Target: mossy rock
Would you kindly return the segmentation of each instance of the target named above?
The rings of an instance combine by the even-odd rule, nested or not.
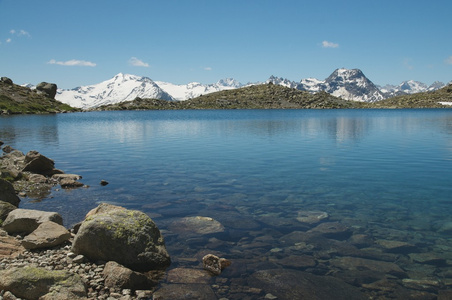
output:
[[[159,230],[151,218],[142,212],[134,210],[118,209],[88,216],[83,222],[74,240],[72,250],[74,253],[81,254],[94,261],[115,261],[135,271],[147,271],[155,269],[163,269],[170,265],[170,258],[165,246],[164,240]]]
[[[70,299],[86,298],[86,287],[79,275],[70,273],[66,271],[51,271],[43,268],[29,267],[24,267],[22,268],[13,268],[6,270],[0,272],[0,290],[4,290],[9,291],[18,297],[31,300],[38,299],[42,299],[51,296],[57,300],[59,295],[70,295]],[[59,299],[65,299],[61,297]]]

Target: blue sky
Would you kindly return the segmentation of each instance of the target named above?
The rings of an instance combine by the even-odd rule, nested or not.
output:
[[[452,0],[418,1],[381,0],[377,1],[335,1],[243,0],[239,1],[193,0],[138,1],[96,0],[63,1],[59,0],[0,0],[0,75],[10,77],[17,84],[29,83],[36,84],[42,81],[55,82],[62,89],[97,83],[108,79],[120,72],[149,77],[154,80],[183,84],[191,82],[211,83],[230,76],[243,83],[264,81],[272,75],[298,81],[309,76],[324,80],[337,68],[358,68],[376,84],[396,84],[411,79],[430,84],[435,81],[448,82],[452,80]]]

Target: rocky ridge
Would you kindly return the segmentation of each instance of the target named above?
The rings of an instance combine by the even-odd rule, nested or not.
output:
[[[56,84],[52,84],[44,82],[41,83],[34,89],[14,84],[10,78],[5,77],[1,77],[0,84],[0,115],[20,114],[31,113],[56,113],[78,111],[75,109],[54,99],[57,88]]]

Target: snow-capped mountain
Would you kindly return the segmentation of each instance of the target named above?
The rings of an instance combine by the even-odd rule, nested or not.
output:
[[[169,94],[175,99],[180,101],[184,101],[193,98],[210,93],[219,91],[239,88],[243,86],[242,84],[234,79],[230,78],[226,78],[218,81],[217,83],[211,84],[203,84],[196,82],[194,82],[182,85],[178,85],[166,82],[160,81],[156,81],[156,84]]]
[[[70,105],[70,106],[84,109],[96,107],[103,105],[119,103],[125,101],[133,100],[137,97],[144,98],[150,98],[161,99],[170,101],[174,101],[174,98],[163,90],[153,81],[150,78],[120,73],[112,78],[98,84],[78,87],[70,90],[59,89],[55,98],[57,100]]]
[[[443,82],[436,81],[429,86],[421,82],[412,80],[407,80],[409,81],[404,81],[398,85],[386,85],[379,88],[384,94],[386,98],[400,95],[417,93],[437,90],[445,86]]]
[[[125,101],[133,100],[138,97],[161,99],[171,101],[182,101],[218,91],[229,90],[260,83],[249,83],[245,85],[231,78],[224,79],[212,84],[203,84],[196,82],[181,85],[160,81],[154,81],[147,77],[119,73],[109,80],[93,85],[78,87],[70,90],[59,89],[55,98],[60,101],[75,107],[86,109],[108,104],[113,104]],[[436,90],[446,85],[440,82],[436,82],[429,86],[413,80],[405,81],[398,85],[387,85],[383,87],[379,87],[374,84],[358,69],[343,69],[336,69],[326,80],[319,80],[315,78],[302,79],[298,82],[279,77],[271,76],[266,82],[315,93],[323,91],[346,100],[373,102],[401,94],[408,94]]]
[[[369,102],[373,102],[382,100],[385,98],[382,92],[358,69],[337,69],[325,80],[326,92],[346,100],[351,100]]]
[[[336,69],[330,76],[323,81],[313,78],[302,79],[300,82],[291,81],[287,79],[279,78],[272,76],[266,82],[270,82],[288,87],[294,88],[314,93],[321,91],[324,91],[338,97],[348,100],[371,102],[382,100],[385,98],[378,88],[358,69]]]

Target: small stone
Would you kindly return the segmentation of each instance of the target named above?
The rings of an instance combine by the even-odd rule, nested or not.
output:
[[[109,184],[109,182],[105,180],[101,180],[100,184],[103,186],[105,186]]]
[[[77,256],[73,258],[73,262],[76,263],[82,263],[84,261],[85,257],[82,255],[77,255]]]
[[[219,258],[219,257],[212,254],[208,254],[203,257],[202,262],[203,260],[203,267],[204,269],[209,271],[215,275],[219,275],[224,268],[228,267],[231,263],[230,261],[224,258]]]

